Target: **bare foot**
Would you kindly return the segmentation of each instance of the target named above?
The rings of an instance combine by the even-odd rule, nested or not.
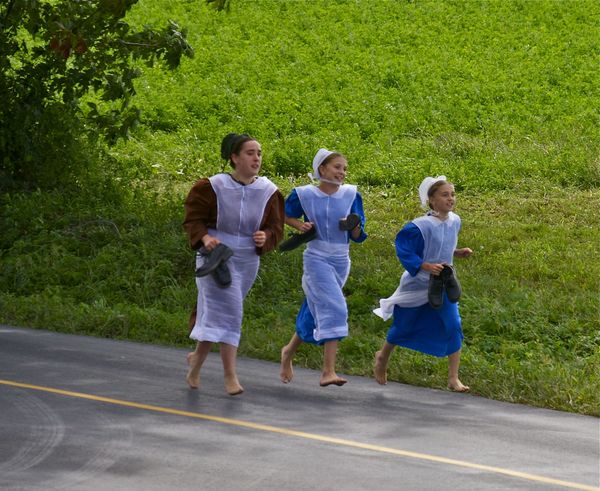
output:
[[[466,386],[457,378],[455,379],[449,379],[448,384],[448,389],[455,392],[465,393],[470,391],[470,387]]]
[[[381,351],[377,351],[375,355],[374,371],[374,375],[377,382],[381,385],[387,385],[387,366],[383,364],[381,357]]]
[[[227,393],[232,396],[238,395],[244,392],[243,388],[240,384],[238,380],[236,375],[226,376],[224,380]]]
[[[200,366],[198,363],[198,355],[194,352],[190,352],[192,353],[188,353],[186,357],[189,368],[186,378],[188,384],[191,389],[197,389],[200,384]]]
[[[323,374],[320,379],[320,385],[321,387],[325,387],[331,385],[341,386],[347,383],[347,380],[338,376],[335,373],[331,375],[325,375]]]
[[[281,351],[281,365],[280,378],[283,383],[290,383],[294,376],[292,362],[293,357],[286,345]]]

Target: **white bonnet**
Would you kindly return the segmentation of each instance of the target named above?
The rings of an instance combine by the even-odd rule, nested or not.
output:
[[[313,173],[308,175],[312,179],[320,179],[319,167],[326,158],[334,152],[328,150],[323,148],[320,148],[313,159]]]
[[[427,209],[428,197],[428,191],[432,185],[439,181],[447,181],[446,176],[442,175],[436,177],[427,177],[423,180],[419,186],[418,190],[419,192],[419,196],[423,209]]]

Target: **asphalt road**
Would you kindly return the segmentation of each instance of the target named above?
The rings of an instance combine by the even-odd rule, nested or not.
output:
[[[320,388],[318,371],[297,369],[292,384],[279,383],[279,364],[240,358],[237,372],[247,392],[237,397],[227,396],[223,387],[221,362],[217,353],[210,354],[203,371],[201,390],[188,390],[185,380],[187,350],[0,326],[0,490],[280,490],[489,490],[600,489],[600,419],[488,400],[479,397],[392,383],[382,387],[369,378],[350,377],[347,386]]]

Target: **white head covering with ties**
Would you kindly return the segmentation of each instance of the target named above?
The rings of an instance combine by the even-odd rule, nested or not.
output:
[[[427,210],[428,206],[428,191],[432,185],[439,181],[447,181],[446,176],[441,175],[434,178],[429,176],[424,179],[419,186],[418,190],[422,208]]]
[[[321,178],[319,171],[319,167],[326,158],[334,152],[328,150],[323,148],[320,148],[313,159],[313,173],[308,174],[309,178],[313,180],[317,180]]]

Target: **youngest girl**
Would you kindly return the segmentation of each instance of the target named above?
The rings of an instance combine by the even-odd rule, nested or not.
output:
[[[393,321],[381,350],[376,353],[374,371],[377,382],[382,385],[387,383],[387,367],[390,355],[396,345],[405,347],[438,357],[448,356],[449,363],[448,378],[448,388],[458,392],[467,392],[470,388],[462,384],[458,377],[461,347],[463,336],[456,297],[444,293],[437,303],[431,302],[429,287],[430,279],[437,282],[441,272],[447,272],[454,256],[467,258],[473,253],[469,248],[456,249],[461,222],[460,217],[452,211],[456,202],[454,186],[443,176],[425,178],[418,189],[423,207],[429,206],[429,212],[404,226],[396,236],[395,246],[397,255],[406,270],[402,275],[399,286],[391,297],[380,300],[380,307],[373,312],[385,320],[393,316]]]

